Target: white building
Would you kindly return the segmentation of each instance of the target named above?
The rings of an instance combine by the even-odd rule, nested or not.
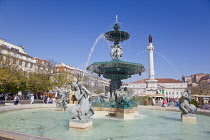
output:
[[[86,84],[96,88],[97,87],[104,87],[109,85],[109,81],[96,77],[92,75],[90,75],[85,71],[72,66],[66,65],[68,64],[61,63],[56,65],[51,69],[53,73],[66,72],[68,72],[71,76],[72,74],[73,80],[74,81],[81,81],[81,80],[85,82]]]
[[[163,97],[174,98],[180,98],[182,94],[183,94],[187,87],[187,83],[185,83],[181,81],[169,78],[164,78],[160,79],[156,79],[157,81],[157,86],[155,95],[156,94],[162,94],[165,96]],[[147,88],[147,80],[149,79],[143,79],[141,80],[140,80],[133,82],[129,84],[129,88],[135,93],[133,94],[151,95],[152,94],[146,92],[150,89]]]
[[[24,70],[22,71],[33,72],[44,71],[48,72],[50,68],[49,63],[48,61],[41,59],[29,56],[24,50],[25,49],[21,46],[17,46],[13,44],[6,42],[6,40],[2,39],[0,39],[0,56],[1,62],[4,62],[8,61],[7,65],[17,66],[17,68]]]

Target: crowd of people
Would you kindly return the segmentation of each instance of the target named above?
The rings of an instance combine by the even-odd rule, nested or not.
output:
[[[52,104],[56,102],[57,98],[53,98],[52,96],[44,95],[43,99],[42,97],[43,103],[48,104]],[[19,101],[21,100],[21,96],[17,94],[14,96],[14,105],[18,105]],[[29,101],[30,99],[30,104],[34,104],[35,98],[34,94],[30,94]]]
[[[172,106],[179,107],[179,99],[177,98],[155,98],[155,97],[151,99],[151,104],[152,106],[156,106],[157,104],[163,106],[161,107],[165,107]],[[47,95],[43,94],[43,96],[41,93],[39,97],[37,97],[37,96],[33,94],[28,94],[30,95],[28,99],[30,100],[30,104],[34,104],[35,99],[43,100],[43,103],[46,104],[56,104],[57,96],[59,95],[55,95],[51,96],[46,94]],[[15,96],[13,96],[14,101],[14,105],[18,105],[20,102],[20,100],[23,100],[22,96],[18,94],[15,94]],[[203,103],[203,105],[202,109],[206,110],[210,110],[210,100],[207,100],[209,101]],[[5,93],[6,98],[5,96],[5,102],[8,99]],[[195,100],[199,105],[198,99],[195,99]]]
[[[172,99],[174,98],[152,98],[152,106],[156,106],[156,104],[162,104],[162,107],[165,107],[174,105],[175,107],[179,107],[179,99],[178,98]]]

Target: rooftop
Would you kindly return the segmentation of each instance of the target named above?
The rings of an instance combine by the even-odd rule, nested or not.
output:
[[[181,81],[169,78],[159,78],[161,79],[154,79],[159,81],[156,83],[184,83]],[[142,80],[135,81],[130,84],[137,83],[145,83],[147,82],[145,81],[149,79],[140,79]]]

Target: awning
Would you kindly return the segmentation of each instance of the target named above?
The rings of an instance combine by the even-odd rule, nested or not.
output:
[[[210,95],[193,95],[191,96],[198,97],[210,98]]]
[[[162,94],[150,94],[147,96],[154,97],[164,97],[164,95]]]

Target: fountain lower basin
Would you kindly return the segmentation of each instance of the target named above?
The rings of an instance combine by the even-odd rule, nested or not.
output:
[[[167,139],[190,139],[194,140],[199,139],[208,139],[210,135],[210,130],[208,122],[210,122],[210,117],[202,115],[196,115],[197,119],[197,123],[182,123],[180,116],[180,112],[176,112],[147,110],[140,110],[138,115],[132,120],[126,120],[118,119],[110,117],[99,117],[95,116],[93,119],[93,127],[85,130],[72,129],[68,127],[68,123],[70,116],[69,112],[61,112],[55,111],[55,108],[42,108],[40,109],[33,109],[17,110],[8,112],[4,112],[0,113],[0,129],[4,129],[18,132],[27,134],[40,136],[50,138],[67,140],[68,139],[74,139],[78,140],[83,139],[123,139],[165,139],[167,136]]]

